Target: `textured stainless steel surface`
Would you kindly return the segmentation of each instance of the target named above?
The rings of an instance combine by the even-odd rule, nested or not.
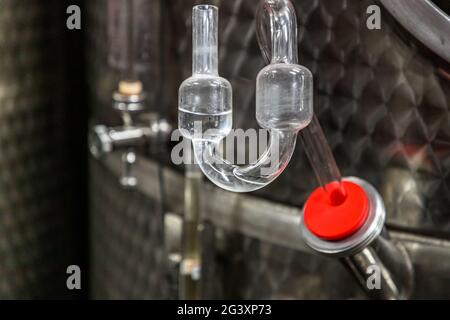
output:
[[[148,198],[137,192],[125,190],[118,183],[118,176],[113,174],[99,162],[91,161],[90,187],[91,201],[90,207],[91,239],[90,260],[92,273],[91,290],[93,298],[113,299],[122,298],[176,298],[176,290],[170,286],[173,280],[168,269],[164,243],[164,223],[162,217],[163,209],[159,198]],[[92,110],[91,114],[97,123],[113,126],[121,124],[120,113],[111,109],[111,96],[116,88],[118,81],[131,74],[143,82],[143,89],[149,98],[147,107],[155,111],[157,106],[162,109],[158,102],[164,101],[157,95],[159,89],[161,76],[159,67],[160,57],[159,33],[160,1],[149,1],[97,0],[87,2],[87,12],[86,27],[89,31],[87,35],[88,77]],[[126,32],[129,22],[130,7],[132,12],[133,32],[133,39],[131,43]],[[136,177],[146,185],[147,175]],[[131,68],[128,61],[136,62]],[[130,43],[134,48],[129,50]],[[160,189],[157,183],[154,188]],[[158,173],[155,176],[158,181]]]
[[[254,197],[227,192],[223,192],[205,183],[203,194],[208,194],[204,201],[202,210],[205,214],[204,218],[225,229],[237,231],[252,237],[305,252],[312,252],[304,243],[300,230],[301,218],[301,209],[271,202]],[[164,182],[164,193],[169,204],[170,211],[182,216],[184,212],[183,200],[184,184],[183,176],[170,168],[165,168],[163,174]],[[143,160],[136,164],[136,176],[147,176],[138,187],[139,191],[151,198],[158,198],[161,191],[156,178],[158,174],[158,167],[155,162]],[[102,161],[113,175],[119,175],[121,168],[121,160],[119,155],[110,155]]]
[[[361,298],[365,297],[357,282],[348,277],[346,270],[342,268],[337,259],[315,256],[305,243],[301,234],[301,211],[297,208],[259,199],[253,196],[230,193],[209,185],[204,185],[202,194],[208,195],[203,205],[204,219],[206,223],[203,244],[205,250],[203,263],[204,287],[202,291],[204,297],[241,298]],[[414,269],[412,298],[450,298],[448,287],[450,264],[450,241],[443,239],[421,236],[398,231],[390,231],[391,240],[409,255]],[[184,179],[182,174],[167,168],[163,172],[166,181],[164,193],[168,202],[166,208],[182,217],[184,212],[183,201]],[[148,199],[159,199],[161,192],[157,181],[158,165],[154,161],[143,160],[136,166],[136,175],[141,176],[146,175],[145,183],[138,185],[139,193]],[[102,164],[113,177],[120,173],[120,156],[109,155]],[[147,215],[155,215],[154,208],[139,208],[137,210],[148,210]],[[389,266],[391,262],[385,251],[381,256]],[[269,283],[258,283],[258,274]],[[171,248],[176,248],[175,241],[181,241],[171,238]],[[305,264],[301,269],[294,269],[301,261]],[[412,285],[405,285],[408,291]],[[428,284],[427,277],[434,285]],[[276,264],[268,268],[266,264]],[[378,253],[384,250],[375,249]],[[240,286],[233,287],[238,282]]]
[[[404,231],[393,233],[394,238],[400,237],[411,256],[416,271],[413,298],[449,297],[448,282],[450,258],[447,241],[450,230],[449,195],[450,117],[448,111],[450,96],[449,67],[433,59],[433,55],[400,28],[397,22],[386,11],[382,10],[382,30],[371,31],[365,27],[367,6],[377,1],[309,0],[294,2],[298,13],[300,62],[313,71],[315,79],[315,110],[330,142],[343,175],[363,177],[377,188],[385,199],[388,226]],[[206,297],[279,298],[353,298],[365,296],[338,262],[301,251],[305,247],[298,231],[299,211],[309,193],[315,186],[314,177],[299,144],[292,162],[285,173],[275,183],[250,197],[225,194],[208,197],[212,224],[205,231],[206,287],[203,291]],[[211,1],[220,6],[220,71],[233,83],[236,106],[234,124],[240,128],[256,127],[254,120],[254,78],[264,63],[256,43],[254,16],[255,3],[250,0],[231,1]],[[167,19],[174,23],[168,24],[166,48],[177,48],[168,55],[178,54],[165,78],[164,101],[157,107],[175,113],[176,105],[174,98],[177,84],[191,73],[190,17],[193,1],[168,1]],[[90,27],[90,85],[96,114],[115,122],[110,112],[104,112],[117,79],[115,69],[105,63],[108,49],[105,34],[105,0],[89,1]],[[164,174],[167,203],[172,206],[171,211],[182,213],[182,182],[173,171],[167,169]],[[144,177],[139,189],[151,199],[151,194],[158,194],[157,168],[144,159],[136,165],[137,175]],[[126,287],[117,285],[120,279],[93,272],[97,280],[95,285],[104,288],[100,297],[131,296]],[[93,205],[98,201],[92,217],[106,211],[104,202],[94,194],[102,190],[112,199],[121,197],[123,192],[110,185],[97,182],[93,179]],[[102,250],[106,245],[97,244],[97,250],[107,252],[99,259],[93,256],[92,264],[107,263],[111,269],[122,270],[126,256],[115,259],[110,250]],[[120,241],[126,241],[136,250],[149,243],[130,242],[138,225],[125,225],[130,229]],[[154,207],[143,201],[141,209],[151,216],[157,214]],[[117,166],[121,162],[108,156],[106,166]],[[99,222],[94,229],[100,234],[106,234]],[[120,242],[117,234],[110,233],[110,241]],[[158,269],[139,265],[149,274]],[[216,194],[215,188],[209,185],[208,194]],[[113,172],[104,170],[103,180]],[[110,205],[111,214],[115,214],[116,207]],[[277,218],[284,220],[282,224],[274,223]],[[158,242],[154,241],[149,245],[158,247]],[[405,184],[397,179],[399,173]],[[420,237],[424,232],[430,237]]]
[[[418,194],[425,204],[417,217],[404,219],[388,216],[389,223],[415,230],[439,231],[446,232],[450,227],[450,216],[447,210],[449,199],[447,190],[449,186],[448,147],[450,126],[448,112],[450,93],[450,83],[446,66],[437,64],[406,34],[399,34],[398,26],[386,11],[382,11],[382,29],[373,31],[366,28],[366,8],[374,1],[295,1],[300,27],[299,48],[301,62],[314,72],[315,80],[315,110],[331,144],[343,175],[363,177],[378,188],[383,183],[389,183],[387,173],[392,168],[404,168],[413,175],[420,186]],[[257,127],[253,120],[254,82],[257,70],[264,64],[257,47],[254,23],[254,7],[250,1],[224,1],[220,3],[221,13],[221,40],[222,52],[220,68],[235,88],[234,99],[240,107],[236,110],[235,127]],[[258,194],[276,201],[301,206],[309,192],[315,185],[313,176],[306,159],[299,146],[287,171],[274,185],[264,189]],[[190,64],[188,51],[190,47],[189,23],[184,27],[185,36],[179,40],[179,50],[185,76],[189,73]],[[180,20],[190,23],[188,18],[191,2],[177,3],[174,13]],[[412,224],[413,220],[421,223]]]
[[[147,197],[136,191],[125,191],[117,182],[117,177],[106,167],[99,162],[91,161],[91,189],[95,195],[92,199],[91,208],[92,212],[91,223],[92,298],[99,299],[153,299],[172,298],[168,280],[167,259],[165,248],[163,244],[163,225],[158,214],[161,209],[159,203],[161,199]]]
[[[69,298],[73,293],[66,289],[66,268],[70,265],[80,263],[76,256],[78,245],[75,239],[74,209],[70,207],[79,200],[73,190],[73,175],[70,169],[70,153],[67,110],[64,100],[63,54],[59,31],[61,19],[57,11],[64,12],[60,1],[24,1],[0,0],[0,186],[0,299]]]
[[[210,249],[207,254],[210,263],[205,265],[208,270],[203,271],[207,277],[208,297],[221,298],[251,298],[274,299],[278,298],[293,299],[361,299],[367,296],[356,286],[357,282],[352,279],[347,271],[334,259],[321,258],[275,245],[231,232],[223,232],[220,228],[210,232],[206,242]],[[411,299],[449,299],[448,284],[449,278],[448,274],[449,260],[448,250],[441,244],[435,246],[428,244],[434,241],[424,238],[421,243],[418,238],[406,243],[407,251],[412,257],[414,267],[416,271],[414,280],[415,288]]]
[[[450,63],[450,17],[430,0],[399,0],[395,1],[389,0],[381,0],[381,2],[394,17],[399,22],[412,34],[419,40],[427,46],[434,52]],[[416,26],[420,20],[420,27]]]

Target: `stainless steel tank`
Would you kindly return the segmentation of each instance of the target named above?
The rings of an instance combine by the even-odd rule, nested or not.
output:
[[[76,237],[83,234],[79,221],[83,220],[84,211],[79,213],[77,204],[83,197],[78,185],[77,170],[72,164],[74,152],[78,152],[75,146],[70,144],[73,132],[71,132],[70,107],[66,100],[68,90],[64,89],[64,84],[69,84],[64,74],[64,42],[61,37],[65,20],[61,1],[24,1],[0,0],[0,7],[0,197],[0,299],[67,298],[79,296],[66,288],[66,269],[69,265],[81,263],[79,257],[83,241]]]
[[[449,145],[450,59],[438,43],[424,43],[420,38],[385,1],[293,1],[298,12],[300,61],[313,72],[315,80],[315,110],[325,131],[343,175],[362,177],[377,187],[384,199],[387,209],[387,224],[396,240],[405,245],[415,267],[413,298],[449,298],[450,241],[449,191]],[[307,196],[316,185],[312,171],[299,143],[290,165],[278,180],[266,188],[251,195],[236,196],[207,185],[204,198],[207,215],[203,243],[204,247],[203,296],[209,298],[359,298],[366,297],[337,261],[315,256],[300,244],[300,237],[288,222],[294,222]],[[113,157],[108,160],[92,163],[91,185],[93,286],[96,297],[167,297],[167,282],[162,275],[169,273],[161,236],[163,225],[156,220],[158,210],[184,213],[180,207],[183,179],[177,168],[166,167],[163,186],[158,178],[158,161],[143,159],[137,171],[146,182],[134,192],[124,191],[113,184],[118,171],[117,159]],[[236,108],[234,125],[241,128],[257,127],[254,117],[254,81],[257,72],[264,64],[257,45],[255,30],[255,2],[250,0],[237,1],[212,1],[220,6],[220,69],[223,76],[232,81]],[[171,60],[172,69],[164,72],[162,95],[167,97],[158,107],[176,112],[175,90],[177,83],[191,74],[190,16],[193,1],[165,1],[164,21],[166,41],[162,43],[162,49]],[[96,0],[88,5],[92,18],[91,55],[90,81],[96,107],[108,104],[113,81],[108,78],[114,68],[105,64],[108,49],[105,38],[105,1]],[[367,7],[374,4],[381,7],[381,30],[369,30],[366,25]],[[441,14],[431,2],[425,1],[431,14]],[[169,49],[175,48],[175,57]]]

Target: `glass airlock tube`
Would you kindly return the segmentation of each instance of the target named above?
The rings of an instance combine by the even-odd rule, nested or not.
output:
[[[341,174],[326,138],[318,120],[316,116],[314,115],[309,125],[302,130],[299,134],[301,140],[307,156],[312,167],[319,185],[325,190],[332,205],[338,205],[344,201],[346,197],[346,192],[341,181]],[[265,4],[258,7],[257,18],[257,29],[258,43],[265,59],[267,63],[272,63],[275,59],[279,61],[292,61],[296,64],[298,59],[296,45],[280,50],[283,44],[279,42],[281,37],[268,37],[273,21],[279,21],[282,19],[288,23],[295,23],[288,28],[292,30],[295,26],[296,21],[290,17],[296,13],[290,2],[286,0],[264,0]]]
[[[327,194],[331,204],[337,206],[346,200],[346,192],[341,180],[341,174],[326,138],[318,120],[316,116],[314,116],[309,126],[299,134],[307,156],[315,174],[317,180],[321,187],[323,187]]]
[[[256,118],[260,126],[269,131],[269,146],[254,163],[243,166],[236,165],[223,158],[218,151],[221,141],[232,131],[232,88],[229,82],[218,75],[218,8],[210,5],[200,5],[193,8],[192,24],[193,30],[193,75],[182,83],[179,90],[179,129],[183,136],[192,140],[195,158],[204,174],[215,184],[229,191],[244,192],[260,189],[271,182],[282,173],[289,161],[295,148],[297,133],[308,125],[313,117],[313,84],[311,72],[306,68],[297,64],[297,32],[295,11],[289,1],[267,1],[263,3],[271,10],[269,31],[272,45],[272,52],[270,63],[258,73],[256,84]]]

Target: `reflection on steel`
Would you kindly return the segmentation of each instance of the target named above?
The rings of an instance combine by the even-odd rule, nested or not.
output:
[[[379,189],[382,196],[385,201],[386,211],[389,212],[390,218],[389,225],[400,225],[405,222],[409,225],[416,225],[420,224],[426,203],[423,195],[424,193],[420,182],[412,173],[412,172],[404,168],[394,167],[386,169],[382,177],[382,182]]]
[[[179,299],[201,299],[201,267],[202,263],[201,256],[202,254],[201,249],[200,232],[202,228],[201,222],[202,196],[202,181],[203,176],[199,168],[194,165],[185,165],[185,179],[184,202],[185,208],[183,220],[182,239],[182,258],[179,271]]]
[[[449,62],[450,62],[450,17],[429,0],[380,0],[385,8],[394,16],[396,20],[414,36],[434,52]]]
[[[358,253],[341,259],[355,277],[360,285],[370,297],[378,299],[406,299],[411,296],[414,284],[414,270],[408,253],[402,244],[395,244],[390,240],[386,239],[383,235],[379,235],[369,246]],[[370,266],[378,266],[380,273],[380,288],[368,288],[367,284],[367,280],[370,275],[368,272]]]
[[[183,221],[179,215],[169,212],[164,215],[164,225],[165,233],[164,231],[165,239],[165,247],[170,259],[174,262],[180,262],[181,258],[180,256],[181,250],[182,238],[181,240],[182,229],[182,225]]]
[[[182,236],[183,220],[181,216],[167,211],[164,215],[164,244],[165,252],[167,255],[167,263],[164,264],[166,269],[165,273],[167,277],[167,287],[170,288],[170,297],[176,298],[179,297],[180,279],[179,273],[182,260]]]

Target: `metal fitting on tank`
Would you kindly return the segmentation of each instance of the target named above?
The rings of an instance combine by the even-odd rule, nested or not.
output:
[[[119,82],[118,90],[112,94],[112,107],[120,113],[123,125],[116,127],[110,127],[100,124],[92,127],[89,134],[89,148],[91,153],[96,159],[112,152],[118,151],[122,151],[122,161],[123,167],[121,176],[119,180],[121,185],[125,188],[132,188],[137,185],[138,180],[133,171],[133,167],[137,160],[137,150],[149,150],[158,145],[159,140],[167,141],[171,130],[169,123],[164,119],[160,119],[158,114],[146,111],[146,95],[143,91],[143,87],[141,82],[136,80],[126,80]]]
[[[401,245],[390,240],[387,230],[384,226],[386,213],[383,201],[376,189],[370,183],[358,178],[353,177],[342,179],[348,193],[344,203],[337,205],[337,209],[321,197],[321,193],[326,193],[320,189],[316,189],[305,204],[301,229],[306,244],[316,252],[322,255],[339,258],[344,265],[349,269],[361,286],[370,297],[380,299],[407,299],[411,294],[413,287],[413,267],[407,252]],[[375,272],[379,272],[379,283],[370,283],[369,277]]]

